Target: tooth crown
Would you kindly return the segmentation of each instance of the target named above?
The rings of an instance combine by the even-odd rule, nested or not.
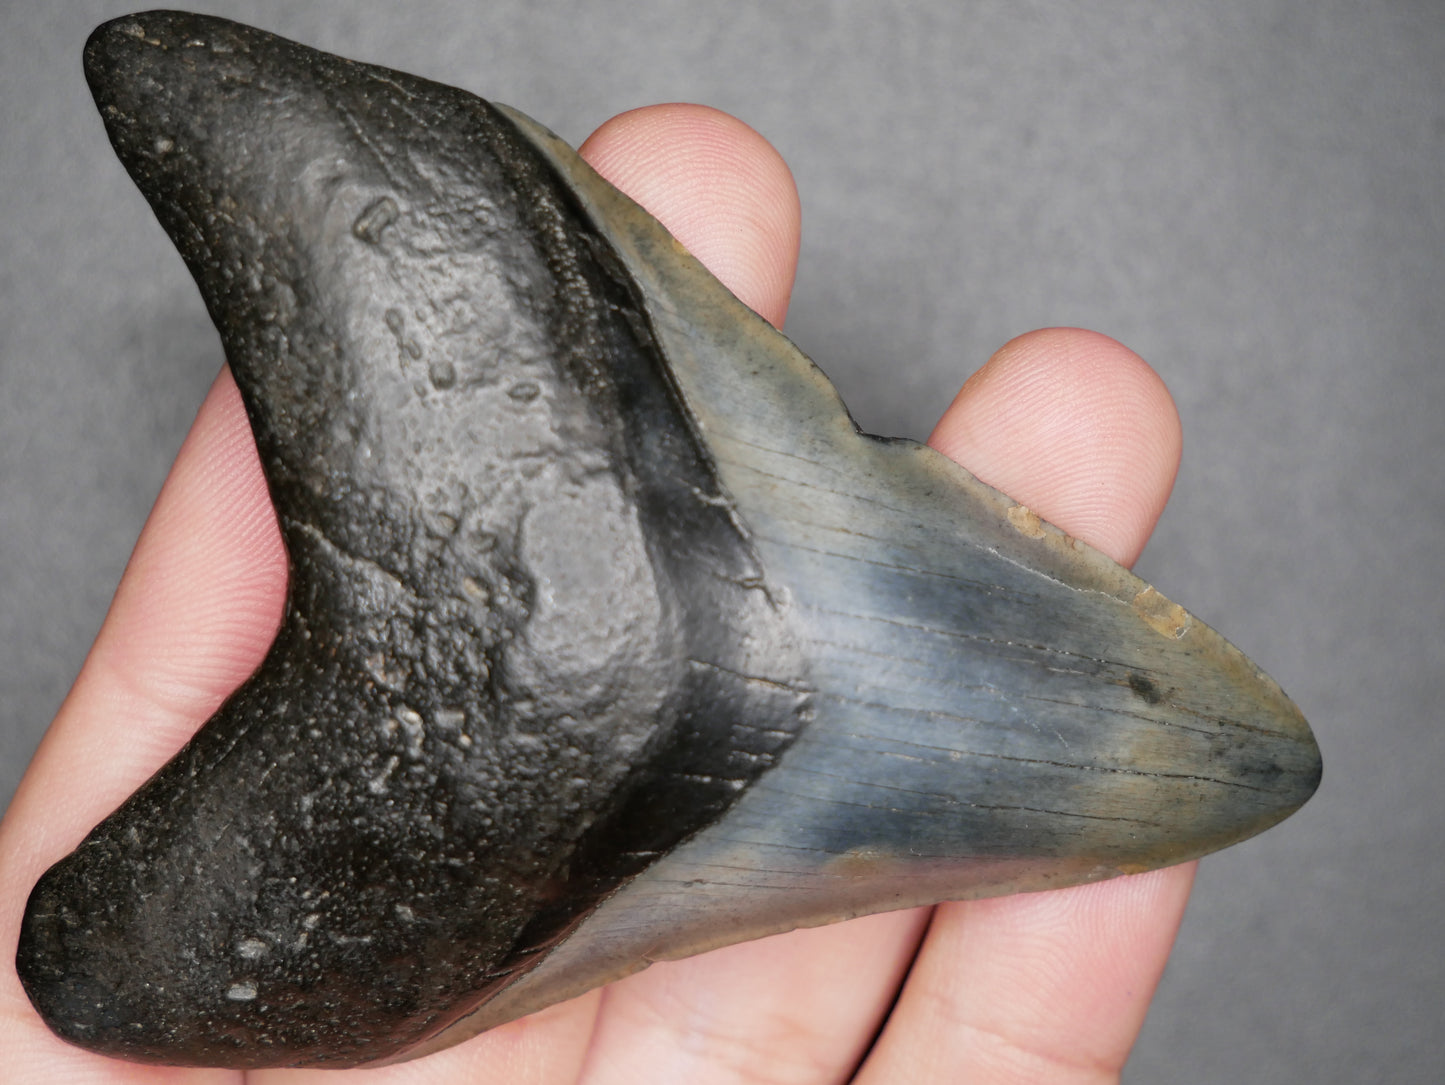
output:
[[[220,19],[154,12],[101,26],[87,48],[87,70],[112,141],[201,285],[247,407],[292,564],[285,618],[268,658],[173,761],[40,880],[31,898],[16,963],[34,1004],[62,1037],[123,1058],[206,1065],[359,1064],[422,1054],[667,956],[886,908],[1079,882],[1184,860],[1263,830],[1305,801],[1319,777],[1318,753],[1297,709],[1233,647],[1160,594],[922,446],[862,436],[822,374],[553,136],[521,115],[414,77],[337,59]]]

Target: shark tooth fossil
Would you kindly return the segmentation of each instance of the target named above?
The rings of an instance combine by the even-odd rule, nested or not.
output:
[[[114,147],[194,273],[245,401],[291,562],[285,618],[267,658],[176,757],[39,880],[29,901],[16,961],[28,995],[51,1028],[74,1044],[127,1059],[195,1065],[360,1065],[416,1057],[669,956],[890,908],[1079,883],[1187,860],[1262,831],[1303,804],[1320,778],[1318,750],[1296,707],[1237,650],[1164,596],[922,445],[860,434],[822,372],[711,277],[652,218],[601,179],[555,136],[516,112],[426,80],[334,57],[222,19],[157,11],[108,22],[87,43],[85,69]]]

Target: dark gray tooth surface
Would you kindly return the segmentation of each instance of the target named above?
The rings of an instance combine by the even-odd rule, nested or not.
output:
[[[177,757],[40,880],[30,899],[16,963],[34,1006],[66,1040],[122,1058],[199,1065],[352,1065],[417,1056],[665,957],[892,907],[1076,883],[1178,862],[1247,837],[1286,817],[1312,794],[1321,770],[1310,730],[1279,688],[1222,638],[1128,573],[922,446],[860,435],[823,375],[550,133],[518,114],[416,77],[342,60],[220,19],[158,11],[109,22],[87,44],[86,71],[115,147],[194,273],[243,394],[292,562],[285,621],[266,660]]]

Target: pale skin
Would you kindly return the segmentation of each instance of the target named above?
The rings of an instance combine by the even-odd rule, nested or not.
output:
[[[860,1085],[1029,1082],[1068,1085],[1117,1081],[1163,968],[1192,880],[1193,864],[1086,887],[898,912],[770,938],[645,971],[422,1060],[372,1071],[228,1071],[134,1066],[80,1051],[53,1038],[29,1007],[13,968],[23,902],[37,877],[171,755],[260,660],[280,619],[286,561],[235,385],[224,369],[203,405],[139,540],[98,639],[0,826],[0,1042],[7,1078],[33,1085],[372,1083],[376,1085],[604,1085],[856,1082]],[[1179,461],[1180,431],[1172,400],[1151,368],[1121,344],[1092,332],[1050,328],[1005,344],[965,385],[936,428],[929,443],[1057,525],[1127,565],[1137,557],[1166,501]],[[799,202],[788,169],[763,137],[728,116],[697,106],[657,106],[614,117],[583,144],[584,157],[653,213],[744,301],[778,326],[786,313],[798,252]]]

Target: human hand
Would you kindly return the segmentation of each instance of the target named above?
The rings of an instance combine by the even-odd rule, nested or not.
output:
[[[0,826],[0,1038],[7,1074],[23,1085],[138,1082],[303,1082],[452,1083],[772,1082],[1099,1081],[1117,1076],[1143,1017],[1187,897],[1192,865],[1069,890],[891,913],[749,943],[651,969],[425,1059],[373,1071],[220,1071],[130,1066],[65,1045],[46,1030],[25,999],[12,965],[21,911],[35,879],[170,756],[261,659],[275,630],[284,597],[285,557],[236,388],[224,371],[203,406],[140,540],[95,646]],[[930,443],[1064,529],[1127,564],[1137,556],[1168,494],[1178,459],[1178,423],[1167,394],[1148,367],[1121,345],[1087,332],[1054,329],[1015,339],[970,380],[937,427]],[[797,252],[798,207],[788,171],[762,138],[726,116],[695,107],[666,106],[615,117],[583,146],[584,157],[657,216],[743,300],[776,324],[785,314]]]

